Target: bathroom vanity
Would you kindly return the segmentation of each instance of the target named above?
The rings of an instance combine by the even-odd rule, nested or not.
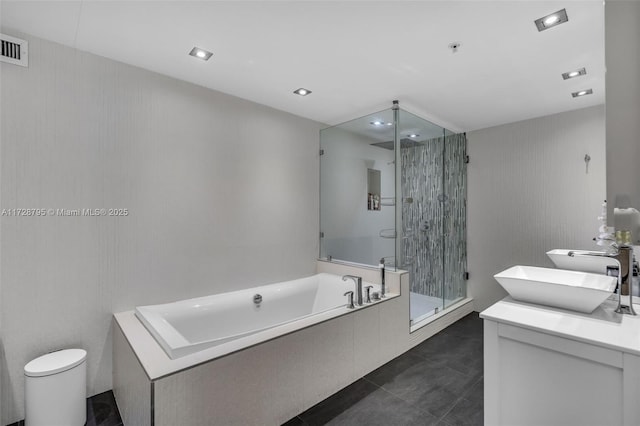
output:
[[[519,302],[508,297],[481,312],[484,323],[484,418],[486,425],[640,425],[640,317],[613,313],[618,302],[608,300],[590,314]]]

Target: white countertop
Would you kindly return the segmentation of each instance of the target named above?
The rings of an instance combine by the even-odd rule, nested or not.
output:
[[[607,300],[592,313],[588,314],[516,301],[508,296],[480,313],[481,318],[501,323],[517,326],[599,346],[617,350],[636,355],[640,355],[640,304],[636,304],[638,298],[634,298],[634,309],[639,315],[635,316],[618,314],[614,312],[617,305],[617,297]],[[628,296],[623,296],[624,300],[628,301]]]

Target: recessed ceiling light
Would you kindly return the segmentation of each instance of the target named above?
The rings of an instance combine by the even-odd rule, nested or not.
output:
[[[304,88],[300,88],[296,90],[293,93],[297,94],[301,96],[305,96],[311,93],[313,93],[309,90]]]
[[[538,31],[542,31],[553,27],[568,21],[568,17],[566,12],[566,8],[558,11],[538,19],[534,21]]]
[[[573,92],[572,95],[574,98],[592,94],[594,90],[590,89],[585,89],[587,90],[582,90],[577,92]]]
[[[414,138],[419,136],[419,134],[412,134],[408,135],[409,137]]]
[[[193,56],[206,61],[209,60],[212,55],[212,53],[203,49],[196,47],[195,47],[190,51],[189,55]]]
[[[372,125],[375,126],[380,126],[386,124],[382,121],[376,120],[369,123]]]
[[[387,122],[386,124],[387,126],[391,126],[394,125],[390,122]]]
[[[586,75],[586,69],[584,68],[582,68],[580,69],[565,73],[562,74],[563,79],[565,80],[583,75]]]

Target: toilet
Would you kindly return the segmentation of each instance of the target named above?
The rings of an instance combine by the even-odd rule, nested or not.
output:
[[[33,360],[24,367],[25,383],[25,426],[83,426],[86,422],[86,351],[81,349],[66,349],[48,353]]]

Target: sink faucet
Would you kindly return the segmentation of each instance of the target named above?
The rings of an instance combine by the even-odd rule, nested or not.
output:
[[[354,303],[358,306],[362,306],[363,304],[363,298],[362,281],[362,277],[355,276],[351,275],[344,275],[342,278],[343,281],[346,281],[348,279],[352,279],[356,285],[356,289],[355,293],[356,297],[356,303]]]
[[[620,245],[615,252],[610,253],[606,252],[578,251],[571,251],[567,254],[572,257],[577,256],[587,256],[607,257],[616,262],[619,268],[618,273],[618,305],[615,312],[624,314],[637,315],[634,310],[633,305],[631,284],[632,280],[633,250],[631,246],[625,245]],[[629,299],[629,305],[627,306],[622,304],[622,298],[623,288],[628,289]]]

